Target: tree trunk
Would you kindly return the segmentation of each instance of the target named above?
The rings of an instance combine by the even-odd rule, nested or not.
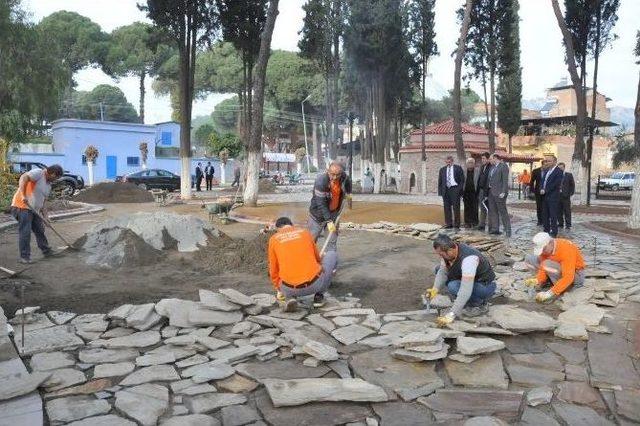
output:
[[[145,92],[146,94],[145,86],[145,82],[146,72],[143,71],[140,75],[140,86],[139,111],[140,123],[144,124],[145,114]]]
[[[568,29],[557,0],[551,0],[554,12],[560,29],[562,33],[566,51],[566,61],[576,96],[577,105],[576,132],[573,160],[573,165],[574,176],[583,173],[575,168],[576,164],[581,164],[581,168],[586,165],[584,153],[584,129],[587,112],[584,92],[581,79],[578,73],[575,61],[575,50],[574,52],[572,37]],[[585,196],[581,195],[581,200]]]
[[[632,192],[632,198],[630,208],[630,214],[628,222],[629,228],[636,229],[640,229],[640,158],[637,157],[635,167],[635,176],[636,176]],[[640,79],[639,77],[638,85],[637,98],[634,115],[635,115],[634,140],[634,144],[636,151],[636,155],[640,154]]]
[[[188,105],[190,103],[189,88],[189,69],[190,55],[189,46],[182,48],[180,52],[180,59],[181,63],[180,72],[180,132],[180,147],[181,171],[180,175],[181,181],[181,190],[180,194],[182,199],[191,199],[191,156],[190,133],[190,117]]]
[[[427,62],[426,56],[423,61],[422,68],[422,100],[421,123],[421,167],[422,171],[421,176],[421,192],[426,195],[426,184],[427,180],[426,173],[426,137],[425,133],[426,119],[426,84]]]
[[[487,94],[486,74],[485,73],[484,66],[481,71],[482,77],[482,83],[484,99],[485,114],[486,120],[486,127],[488,127],[490,121],[489,106]]]
[[[464,143],[462,135],[462,116],[461,93],[461,76],[463,56],[464,56],[465,45],[470,23],[471,10],[473,5],[473,0],[466,0],[466,4],[455,58],[454,83],[454,91],[453,95],[454,109],[453,114],[454,134],[454,138],[458,160],[460,164],[464,164],[465,160],[465,154]]]
[[[594,58],[594,68],[591,113],[591,120],[589,128],[589,138],[587,144],[587,185],[586,204],[590,206],[591,196],[591,178],[592,164],[593,144],[595,128],[597,97],[597,84],[599,63],[601,16],[601,6],[600,1],[597,2],[596,21],[596,34]]]
[[[270,0],[265,25],[260,38],[260,47],[258,56],[253,73],[253,86],[255,93],[252,100],[252,110],[250,139],[247,148],[247,166],[246,185],[243,196],[244,204],[248,206],[257,206],[259,173],[262,156],[262,142],[263,110],[265,86],[265,79],[267,66],[270,55],[270,48],[272,36],[278,11],[278,6],[279,0]]]
[[[492,155],[496,149],[496,136],[495,132],[496,126],[496,110],[495,103],[496,99],[495,94],[495,70],[490,71],[490,85],[491,107],[490,111],[491,115],[490,119],[489,138],[489,150]]]
[[[508,134],[508,153],[511,154],[512,154],[512,135],[510,134]]]

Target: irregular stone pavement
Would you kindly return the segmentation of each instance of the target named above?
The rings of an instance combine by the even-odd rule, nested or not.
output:
[[[281,312],[272,294],[242,295],[235,292],[200,292],[200,303],[166,299],[153,306],[125,307],[106,313],[79,316],[33,311],[11,319],[17,337],[25,320],[25,363],[33,368],[32,377],[14,378],[17,371],[0,364],[0,395],[23,395],[0,401],[0,412],[24,405],[25,398],[33,398],[32,388],[39,385],[47,418],[53,424],[121,425],[130,424],[209,424],[213,425],[278,424],[326,425],[425,424],[440,422],[450,424],[632,424],[640,421],[640,266],[633,256],[638,246],[576,226],[570,237],[580,244],[590,268],[587,283],[551,305],[535,305],[521,280],[529,276],[518,265],[537,228],[526,222],[519,224],[511,241],[491,240],[478,233],[460,233],[455,238],[482,246],[496,264],[500,292],[488,316],[456,321],[451,329],[437,329],[433,322],[439,311],[415,310],[379,315],[350,297],[330,298],[323,308],[289,314]],[[436,233],[428,226],[408,227],[386,223],[369,225],[365,229],[427,240]],[[509,320],[497,315],[508,306]],[[0,424],[8,424],[7,418],[0,415]],[[582,326],[584,333],[573,333]]]

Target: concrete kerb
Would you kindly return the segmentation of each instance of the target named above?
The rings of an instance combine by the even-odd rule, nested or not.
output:
[[[58,213],[52,213],[49,217],[51,221],[54,221],[62,219],[69,218],[86,214],[90,214],[99,212],[105,209],[102,205],[95,205],[86,203],[74,202],[74,203],[82,205],[82,207],[69,210]],[[11,220],[0,223],[0,231],[10,228],[17,225],[17,221],[11,219]]]

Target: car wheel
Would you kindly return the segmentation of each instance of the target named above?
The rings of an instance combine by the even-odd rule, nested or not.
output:
[[[613,191],[618,191],[620,189],[618,184],[614,184],[614,186],[613,184],[611,188],[612,190]]]
[[[137,185],[139,186],[138,187],[144,190],[147,190],[147,185],[145,183],[141,183]]]

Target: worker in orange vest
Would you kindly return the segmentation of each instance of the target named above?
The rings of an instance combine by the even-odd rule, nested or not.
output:
[[[327,251],[321,258],[311,233],[306,229],[294,226],[288,217],[280,217],[275,224],[277,231],[270,239],[268,245],[269,274],[273,285],[277,292],[278,301],[284,302],[284,312],[292,312],[297,309],[298,303],[296,299],[300,297],[314,295],[314,307],[321,307],[324,303],[324,294],[330,284],[337,262],[337,251]]]
[[[523,195],[525,199],[528,198],[530,184],[531,180],[531,176],[525,168],[522,173],[519,176],[519,182],[522,186],[523,190]]]
[[[545,291],[539,291],[536,295],[536,302],[548,302],[561,295],[571,287],[581,287],[585,280],[585,262],[579,248],[570,240],[551,237],[547,232],[540,232],[533,237],[534,249],[532,255],[527,255],[525,261],[531,270],[536,272],[536,277],[526,280],[525,284],[540,290],[550,282],[551,288]]]
[[[25,264],[31,263],[31,253],[30,244],[32,231],[35,235],[37,244],[45,258],[54,254],[45,235],[44,224],[40,216],[47,218],[48,214],[45,205],[46,200],[51,190],[51,183],[61,177],[63,173],[62,167],[58,165],[53,165],[42,169],[34,169],[22,174],[19,180],[18,187],[13,197],[11,207],[11,214],[18,222],[18,239],[20,255],[19,262]]]

